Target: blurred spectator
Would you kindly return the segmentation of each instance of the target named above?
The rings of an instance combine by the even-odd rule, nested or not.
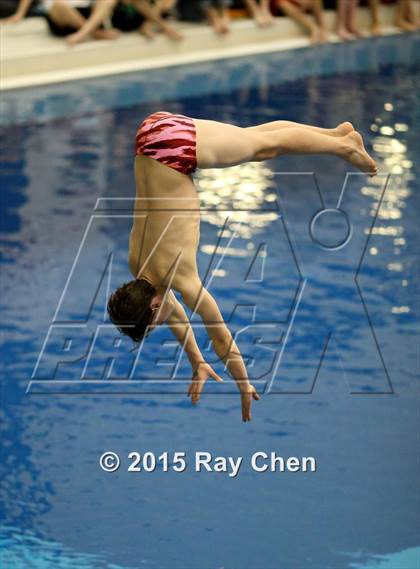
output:
[[[20,0],[0,0],[0,18],[5,24],[5,18],[9,21],[6,23],[14,23],[19,21],[26,16],[28,17],[38,15],[40,15],[38,11],[38,0],[35,0],[30,6],[25,15],[23,12],[21,7],[19,11]]]
[[[118,2],[113,13],[111,21],[113,26],[123,32],[129,32],[137,30],[143,35],[152,40],[155,36],[154,26],[156,27],[171,39],[177,41],[182,40],[183,36],[175,28],[165,21],[165,17],[167,17],[176,4],[176,0],[158,0],[153,6],[149,0],[123,0]]]
[[[323,12],[323,4],[322,0],[276,0],[276,6],[286,15],[298,23],[310,34],[310,38],[313,43],[323,43],[328,41],[328,34],[325,26]],[[307,13],[312,13],[313,17],[312,17]]]
[[[368,0],[367,4],[368,4],[369,9],[371,17],[371,33],[374,35],[381,35],[382,31],[380,22],[379,9],[380,0]]]
[[[42,7],[51,33],[59,37],[67,37],[67,42],[71,45],[81,42],[91,36],[97,39],[113,39],[118,36],[118,32],[114,29],[104,27],[104,23],[109,19],[117,0],[97,0],[93,2],[90,0],[43,0]],[[4,21],[11,23],[19,21],[27,14],[33,0],[20,0],[15,15]]]
[[[358,28],[356,22],[356,17],[359,0],[337,0],[337,16],[336,31],[338,36],[343,40],[350,40],[356,37],[360,38],[365,36]]]
[[[207,19],[217,34],[224,34],[229,32],[230,26],[230,21],[229,8],[231,4],[231,0],[178,0],[178,12],[181,20],[193,22],[198,22]]]
[[[85,40],[90,36],[96,39],[115,39],[119,34],[114,28],[105,28],[104,24],[108,21],[116,4],[116,0],[73,0],[43,0],[43,4],[46,9],[46,17],[51,33],[60,37],[66,37],[69,44],[72,45],[79,43]]]
[[[395,19],[395,25],[404,31],[416,31],[419,25],[418,18],[418,13],[415,13],[413,5],[411,0],[398,0],[396,8]]]
[[[244,3],[247,8],[255,21],[258,25],[262,27],[267,26],[273,24],[274,20],[272,15],[270,11],[270,0],[244,0]]]

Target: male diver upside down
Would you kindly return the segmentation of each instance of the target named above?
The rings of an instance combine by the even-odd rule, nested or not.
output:
[[[129,245],[129,267],[134,279],[118,288],[109,298],[108,309],[111,320],[121,331],[137,342],[162,323],[166,323],[182,346],[192,366],[193,376],[188,392],[194,405],[198,402],[206,380],[211,377],[217,381],[223,381],[204,359],[183,306],[175,297],[173,290],[178,291],[184,304],[202,319],[215,351],[237,383],[241,396],[243,421],[251,421],[251,402],[260,398],[249,379],[241,353],[224,321],[216,301],[203,285],[198,272],[196,256],[199,242],[200,217],[197,191],[191,175],[198,168],[223,168],[251,161],[261,161],[287,154],[330,154],[342,158],[360,170],[372,176],[377,173],[375,161],[366,153],[361,135],[354,130],[351,123],[345,122],[330,130],[286,121],[277,121],[246,128],[209,120],[193,119],[187,116],[160,111],[148,116],[139,127],[136,138],[135,175],[136,185],[136,204],[144,215],[134,216]],[[173,215],[178,210],[188,211],[188,215]]]

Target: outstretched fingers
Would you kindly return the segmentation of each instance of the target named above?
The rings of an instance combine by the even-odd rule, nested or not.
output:
[[[251,408],[252,400],[259,401],[260,397],[252,385],[250,391],[241,394],[242,410],[242,419],[245,423],[252,420]]]
[[[195,380],[194,379],[190,385],[188,392],[188,396],[190,396],[193,404],[197,404],[200,398],[202,390],[204,386],[204,381]]]
[[[223,380],[216,372],[212,371],[213,372],[209,375],[218,382],[223,382]]]

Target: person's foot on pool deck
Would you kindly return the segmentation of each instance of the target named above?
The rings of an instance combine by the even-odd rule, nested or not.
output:
[[[344,27],[339,27],[336,31],[337,36],[342,40],[344,41],[348,41],[353,40],[355,39],[353,35]]]
[[[138,32],[142,35],[147,39],[152,40],[156,37],[156,34],[153,28],[153,24],[151,21],[147,20],[139,27]]]
[[[353,36],[357,38],[362,39],[367,37],[367,35],[356,27],[357,26],[352,25],[348,25],[347,28],[348,32],[352,34]]]
[[[310,35],[310,42],[315,45],[316,44],[327,43],[328,39],[326,32],[319,27],[315,25]]]
[[[370,32],[372,36],[378,36],[383,35],[383,31],[382,27],[378,24],[373,24],[371,27]]]
[[[362,137],[358,132],[354,131],[343,137],[344,147],[343,158],[363,172],[367,173],[371,176],[375,176],[378,171],[375,160],[368,154],[364,146]]]
[[[316,44],[322,43],[321,38],[321,31],[319,27],[315,25],[314,25],[310,34],[310,42],[315,45]]]
[[[110,28],[112,29],[99,29],[95,30],[92,34],[95,39],[98,39],[113,40],[119,37],[120,36],[120,32],[116,29],[114,28]]]
[[[328,33],[324,28],[320,28],[319,30],[318,37],[318,43],[322,43],[321,44],[330,42],[330,38]]]
[[[97,29],[91,32],[91,36],[95,39],[99,39],[112,40],[116,39],[120,34],[118,30],[113,28],[109,29]],[[66,39],[66,43],[71,46],[75,45],[84,41],[86,41],[91,37],[84,32],[78,29],[78,31],[69,35]]]
[[[167,26],[165,30],[165,33],[168,38],[173,41],[177,42],[181,42],[184,38],[184,36],[173,27],[171,26]]]
[[[259,13],[256,15],[255,20],[258,26],[261,27],[266,27],[274,24],[274,18],[271,14],[267,9],[260,8]]]
[[[222,33],[227,34],[230,32],[230,20],[229,18],[225,13],[221,18]]]
[[[84,34],[80,33],[80,30],[69,35],[65,38],[66,43],[70,46],[73,46],[77,44],[87,40],[89,38]]]
[[[413,32],[417,30],[417,25],[408,21],[403,19],[400,19],[395,21],[395,26],[402,30],[402,31]]]

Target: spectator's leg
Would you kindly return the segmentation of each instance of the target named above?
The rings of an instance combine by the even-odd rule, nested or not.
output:
[[[407,19],[414,27],[415,25],[415,29],[418,29],[419,25],[419,14],[418,5],[417,7],[417,11],[414,9],[412,0],[408,0],[407,11]]]
[[[261,18],[261,12],[260,7],[256,0],[244,0],[244,2],[245,6],[257,24],[261,26],[262,25]]]
[[[359,29],[356,22],[357,18],[357,9],[359,4],[359,0],[347,0],[349,5],[347,11],[347,20],[346,24],[347,30],[355,36],[359,38],[366,37]]]
[[[348,31],[346,26],[347,20],[348,6],[349,8],[348,0],[337,0],[337,15],[336,32],[339,37],[343,40],[350,40],[355,37]]]
[[[67,38],[68,43],[73,45],[87,39],[89,35],[94,33],[96,37],[106,39],[113,39],[119,35],[117,31],[113,29],[107,30],[98,30],[99,26],[104,23],[106,19],[110,17],[113,10],[118,0],[96,0],[90,16],[79,30]]]
[[[304,28],[310,35],[311,41],[315,43],[319,41],[319,29],[317,24],[306,14],[298,7],[292,3],[288,1],[283,1],[280,3],[280,7],[284,14],[296,22]]]
[[[217,34],[221,34],[222,32],[221,30],[220,19],[219,15],[217,11],[214,7],[210,6],[204,10],[209,23],[214,30]]]
[[[274,18],[271,12],[270,5],[270,0],[261,0],[261,8],[263,15],[264,20],[267,22],[267,25],[270,25],[274,23]]]
[[[263,27],[269,25],[274,21],[269,11],[269,4],[267,0],[261,0],[261,3],[258,3],[257,0],[244,0],[245,5],[252,17],[259,26]]]
[[[231,4],[230,0],[219,0],[221,17],[223,30],[223,33],[228,33],[230,30],[230,13],[229,9]]]
[[[174,8],[176,4],[176,0],[157,0],[154,7],[155,11],[155,15],[158,20],[157,24],[161,31],[171,39],[175,41],[180,41],[185,37],[179,32],[161,16]]]
[[[209,2],[202,2],[203,6],[204,12],[210,24],[216,33],[221,35],[227,33],[228,31],[223,20],[223,16],[216,7]]]
[[[162,18],[162,13],[172,8],[175,3],[173,0],[160,0],[152,7],[148,1],[149,0],[130,0],[128,3],[134,6],[139,13],[146,18],[146,22],[140,27],[140,32],[149,38],[153,38],[154,34],[151,28],[152,23],[156,24],[160,30],[172,40],[178,41],[183,39],[182,35]]]
[[[313,0],[312,9],[314,16],[316,22],[318,26],[318,42],[323,43],[329,41],[329,37],[326,28],[324,19],[323,0]]]
[[[409,0],[398,0],[396,8],[395,17],[395,25],[404,31],[415,31],[417,28],[417,26],[409,21],[410,5]]]
[[[56,0],[49,11],[48,15],[53,21],[57,26],[75,28],[73,29],[78,30],[85,24],[86,20],[80,13],[77,9],[71,7],[64,1],[60,0]]]
[[[176,6],[177,0],[157,0],[155,3],[155,7],[157,11],[161,14],[167,12],[171,10]]]
[[[368,6],[370,11],[371,19],[371,33],[374,35],[381,35],[382,31],[381,28],[379,12],[379,0],[368,0]]]

